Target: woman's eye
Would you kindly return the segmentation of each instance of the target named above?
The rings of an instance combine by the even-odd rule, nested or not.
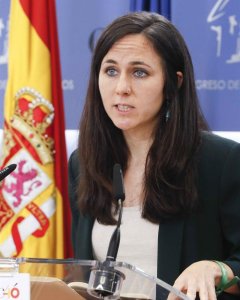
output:
[[[134,73],[135,76],[138,77],[142,78],[143,77],[147,76],[147,72],[143,70],[136,70]]]
[[[107,75],[111,76],[115,76],[117,73],[117,71],[113,68],[108,68],[106,71]]]

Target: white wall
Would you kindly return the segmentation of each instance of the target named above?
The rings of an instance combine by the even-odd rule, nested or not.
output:
[[[68,157],[69,157],[72,151],[77,147],[78,135],[78,131],[76,130],[67,130],[65,131],[66,135],[67,153]],[[219,135],[236,141],[240,143],[240,132],[223,132],[217,131],[219,132],[213,132]],[[0,146],[2,143],[2,137],[3,131],[4,130],[0,129]],[[0,150],[0,154],[1,156],[1,152]]]

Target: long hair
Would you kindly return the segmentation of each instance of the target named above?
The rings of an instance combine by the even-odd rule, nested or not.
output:
[[[88,214],[104,224],[114,224],[115,220],[112,211],[113,204],[112,187],[112,172],[114,163],[119,163],[125,173],[127,167],[129,151],[121,130],[116,127],[105,112],[99,90],[98,79],[102,60],[115,42],[129,34],[142,34],[150,41],[163,64],[165,83],[163,92],[164,96],[164,102],[160,111],[152,145],[147,156],[145,168],[144,191],[144,198],[141,216],[155,223],[159,223],[170,218],[192,212],[197,206],[197,199],[195,157],[200,141],[200,131],[207,126],[200,110],[197,97],[192,62],[186,45],[180,33],[167,19],[155,13],[139,12],[125,15],[118,18],[109,25],[100,36],[93,54],[90,77],[87,94],[79,129],[79,154],[81,173],[78,190],[79,194],[79,208],[83,214]],[[176,71],[181,71],[183,75],[183,81],[180,87]],[[164,116],[167,112],[171,115],[167,122]]]

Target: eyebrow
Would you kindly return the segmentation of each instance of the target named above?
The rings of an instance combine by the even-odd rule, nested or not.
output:
[[[130,65],[143,65],[148,67],[151,68],[151,66],[142,61],[134,61],[130,62]],[[115,61],[116,60],[110,59],[107,60],[102,63],[107,64],[105,63],[112,64],[117,64],[115,65],[119,64]]]

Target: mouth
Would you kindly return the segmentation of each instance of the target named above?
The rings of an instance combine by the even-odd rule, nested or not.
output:
[[[130,111],[133,107],[133,106],[123,104],[119,104],[114,106],[116,107],[118,111],[122,112],[126,112]]]

